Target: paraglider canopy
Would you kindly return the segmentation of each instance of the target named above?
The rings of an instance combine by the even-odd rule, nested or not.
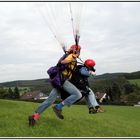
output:
[[[80,37],[80,23],[82,11],[83,4],[81,3],[75,3],[67,2],[65,3],[54,3],[44,4],[44,2],[42,6],[42,4],[36,5],[36,7],[38,11],[42,17],[42,18],[51,32],[62,48],[65,53],[67,49],[67,48],[68,45],[65,43],[71,40],[71,36],[67,37],[69,36],[65,33],[71,34],[74,38],[75,46],[76,44],[78,50],[78,46]],[[56,12],[55,10],[56,8],[60,10]],[[66,23],[67,24],[63,24],[63,19]],[[66,16],[65,17],[63,16],[62,15],[62,14]],[[67,13],[68,14],[63,14],[63,13]]]

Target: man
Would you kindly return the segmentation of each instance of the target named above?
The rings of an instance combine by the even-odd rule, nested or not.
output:
[[[80,90],[82,94],[82,98],[85,97],[89,110],[90,115],[91,114],[99,112],[104,112],[104,111],[100,106],[96,100],[96,98],[93,91],[92,90],[89,85],[88,79],[90,76],[94,76],[95,75],[95,71],[94,67],[95,65],[95,61],[91,59],[87,59],[84,63],[84,65],[78,65],[76,70],[74,72],[72,77],[70,81]],[[64,99],[68,96],[70,95],[63,90],[61,92],[61,98]],[[79,100],[81,99],[77,100],[77,103]]]
[[[34,126],[36,121],[37,121],[41,113],[46,109],[52,104],[54,103],[57,97],[60,92],[61,87],[62,88],[67,92],[71,95],[64,100],[58,104],[57,103],[54,107],[53,105],[53,109],[55,113],[59,119],[64,119],[64,117],[62,113],[62,108],[65,106],[71,106],[74,102],[82,97],[82,95],[78,88],[75,87],[69,80],[71,79],[73,71],[74,71],[77,65],[77,57],[79,57],[81,48],[79,45],[72,45],[65,56],[59,60],[57,66],[59,70],[55,75],[51,76],[50,77],[52,81],[53,88],[49,96],[36,110],[33,115],[29,116],[29,126]],[[59,84],[56,83],[61,79],[63,81]],[[58,77],[55,79],[56,76]],[[50,71],[49,72],[50,74]]]

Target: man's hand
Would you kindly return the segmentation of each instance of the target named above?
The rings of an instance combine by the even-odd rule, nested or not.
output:
[[[97,74],[95,72],[91,71],[89,71],[90,75],[95,76]]]

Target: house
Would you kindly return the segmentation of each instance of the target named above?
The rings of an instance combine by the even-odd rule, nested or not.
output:
[[[140,107],[140,101],[138,101],[138,103],[133,106],[137,107]]]
[[[37,100],[46,99],[49,97],[47,95],[39,91],[34,91],[26,93],[19,98],[22,100]]]

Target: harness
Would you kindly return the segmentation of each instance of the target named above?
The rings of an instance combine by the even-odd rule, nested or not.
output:
[[[80,90],[82,94],[82,98],[80,98],[80,99],[75,102],[77,102],[82,99],[85,95],[89,94],[90,90],[89,91],[89,86],[88,77],[84,76],[81,75],[79,71],[80,68],[85,67],[82,65],[78,65],[75,70],[74,72],[73,70],[72,78],[71,76],[70,82],[74,85]],[[68,93],[64,90],[62,89],[60,90],[61,94],[61,99],[63,100],[67,98],[69,95],[70,97],[69,93]]]
[[[77,61],[71,62],[67,64],[61,64],[60,62],[65,59],[68,55],[72,55],[70,54],[65,54],[63,58],[59,60],[58,64],[61,70],[60,72],[60,76],[66,80],[66,79],[70,80],[72,76],[73,72],[76,68],[77,64]],[[62,68],[64,69],[61,69]]]
[[[70,81],[79,89],[85,91],[87,90],[87,85],[89,87],[88,77],[84,76],[80,74],[79,69],[80,69],[85,66],[81,65],[78,65],[74,72],[73,73],[72,77]]]
[[[61,61],[65,59],[69,54],[67,54],[67,53],[63,55],[58,62],[56,66],[50,67],[47,71],[48,75],[49,73],[50,81],[51,83],[54,88],[58,88],[58,89],[62,88],[62,86],[65,81],[66,80],[68,79],[69,80],[71,79],[73,71],[74,71],[77,65],[77,64],[76,60],[75,62],[72,62],[68,64],[61,64]]]

